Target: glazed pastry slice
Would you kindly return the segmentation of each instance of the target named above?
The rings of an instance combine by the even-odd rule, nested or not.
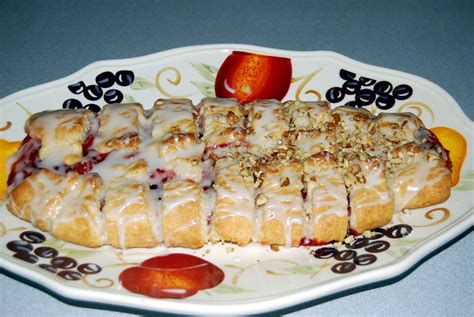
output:
[[[407,143],[416,142],[419,130],[425,126],[422,121],[412,113],[379,113],[375,120],[375,137],[377,146],[386,147],[386,143],[392,143],[393,146],[400,146]]]
[[[147,248],[156,246],[160,239],[158,231],[159,225],[159,220],[157,216],[158,210],[154,209],[148,185],[142,183],[131,181],[118,182],[108,189],[105,196],[105,203],[102,211],[105,217],[108,240],[109,244],[116,248],[125,248],[142,247]]]
[[[90,128],[89,119],[93,116],[91,112],[87,110],[75,111],[77,110],[59,110],[55,111],[46,111],[34,114],[28,120],[25,125],[25,132],[32,138],[40,141],[41,145],[39,152],[39,156],[44,165],[51,167],[55,166],[70,165],[74,164],[80,161],[82,157],[82,145],[86,139],[89,128]]]
[[[63,175],[57,174],[45,169],[41,169],[29,176],[18,186],[13,189],[8,197],[7,206],[11,212],[42,230],[48,232],[57,239],[79,244],[90,247],[99,247],[105,243],[105,232],[103,216],[100,210],[100,198],[103,185],[99,176],[95,174],[81,175],[70,173]]]
[[[119,182],[125,180],[131,180],[140,181],[145,179],[147,175],[147,162],[143,159],[128,158],[121,151],[114,151],[108,155],[106,159],[93,167],[90,173],[96,173],[100,175],[104,182],[106,187],[113,186],[113,183]]]
[[[287,143],[286,136],[289,130],[289,126],[286,117],[283,105],[278,100],[259,100],[246,105],[246,112],[248,112],[247,141],[249,143],[250,151],[254,156],[263,156],[285,148]]]
[[[212,220],[213,227],[219,239],[223,241],[227,241],[235,243],[239,245],[246,245],[251,241],[253,233],[254,211],[254,197],[253,176],[243,176],[240,168],[239,160],[233,159],[221,159],[217,161],[215,166],[217,178],[214,187],[216,192],[215,209],[213,213]]]
[[[206,143],[206,149],[208,153],[212,153],[218,157],[223,157],[236,150],[236,147],[242,146],[245,138],[244,123],[244,117],[241,110],[241,106],[236,99],[212,98],[204,98],[199,105],[200,122],[203,132],[202,140]]]
[[[171,171],[178,179],[185,180],[190,180],[197,183],[201,181],[203,172],[202,162],[201,161],[204,151],[204,143],[199,142],[195,135],[191,134],[176,134],[178,135],[173,135],[157,143],[153,143],[150,147],[150,149],[154,155],[152,155],[155,159],[150,161],[154,168],[160,170]]]
[[[301,131],[295,132],[290,134],[290,140],[291,144],[296,148],[296,154],[300,159],[304,159],[317,154],[321,154],[325,152],[330,153],[335,153],[335,136],[334,131],[330,131],[324,132],[320,130],[316,129],[317,130]]]
[[[207,225],[208,219],[208,210],[205,199],[203,190],[199,185],[185,181],[172,181],[164,184],[164,191],[161,209],[163,243],[168,247],[180,247],[196,249],[202,247],[208,240],[208,229]]]
[[[350,226],[352,230],[359,234],[372,229],[386,225],[391,221],[394,209],[394,203],[392,193],[388,185],[385,175],[385,169],[378,159],[370,159],[366,161],[362,161],[358,159],[353,159],[349,161],[349,165],[345,172],[345,183],[349,190],[349,199],[351,211],[350,216]]]
[[[205,145],[198,139],[197,128],[195,119],[197,114],[189,100],[183,99],[161,99],[156,102],[152,111],[151,117],[152,127],[152,142],[148,144],[142,155],[149,163],[149,168],[154,174],[166,172],[167,174],[182,180],[190,180],[194,182],[201,182],[203,170],[201,161],[204,151]]]
[[[272,244],[286,246],[299,246],[303,233],[303,226],[304,210],[302,194],[303,185],[302,181],[303,171],[303,165],[298,161],[288,161],[274,164],[268,164],[260,166],[263,173],[263,182],[260,189],[262,191],[256,196],[257,216],[257,241],[263,244]]]
[[[140,121],[144,120],[143,109],[140,104],[108,104],[103,107],[99,120],[98,134],[94,144],[94,148],[101,153],[108,153],[114,150],[118,150],[123,149],[128,150],[137,151],[141,142],[140,135]]]
[[[325,152],[335,153],[335,126],[333,118],[330,112],[329,104],[326,102],[310,102],[288,101],[284,104],[290,128],[288,135],[290,147],[295,150],[296,156],[300,159],[304,159],[313,155]]]
[[[309,220],[306,237],[309,237],[314,244],[322,244],[334,241],[342,241],[345,237],[348,231],[348,210],[347,191],[344,182],[343,173],[342,169],[338,168],[335,156],[328,154],[320,154],[307,158],[304,162],[305,179],[307,191],[306,203]]]
[[[434,149],[425,149],[413,143],[410,143],[395,149],[391,158],[389,180],[393,192],[395,204],[395,211],[400,211],[406,208],[409,209],[426,207],[443,202],[449,198],[451,185],[451,172],[439,153]]]
[[[191,134],[197,136],[197,127],[195,121],[197,114],[190,100],[186,99],[161,99],[156,101],[152,110],[150,118],[152,125],[152,138],[155,140],[163,140],[168,138],[173,135],[184,134]]]
[[[374,141],[372,135],[375,130],[375,125],[371,119],[371,114],[368,110],[360,108],[355,108],[347,106],[341,106],[334,109],[332,113],[336,127],[335,131],[336,135],[336,142],[338,163],[340,162],[354,158],[359,158],[363,159],[368,156],[371,157],[377,155],[374,151]]]
[[[283,104],[289,121],[290,127],[294,130],[298,131],[305,130],[307,131],[312,130],[322,130],[324,131],[328,124],[333,122],[333,119],[331,115],[329,103],[325,101],[314,102],[304,101],[288,101]]]

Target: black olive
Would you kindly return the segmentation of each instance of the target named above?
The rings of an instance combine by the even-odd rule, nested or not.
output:
[[[88,104],[83,107],[86,109],[92,110],[91,111],[96,113],[100,112],[101,108],[98,105],[94,104],[90,103],[92,104]]]
[[[387,110],[393,107],[395,102],[395,98],[389,95],[380,95],[375,101],[376,107],[382,110]]]
[[[56,257],[59,253],[56,249],[49,247],[39,247],[34,250],[34,253],[39,256],[45,258],[52,258]]]
[[[79,109],[83,108],[82,104],[79,100],[70,98],[64,101],[62,106],[64,110],[65,109]]]
[[[21,252],[19,253],[15,253],[13,256],[19,259],[29,263],[37,263],[39,260],[40,259],[36,256],[28,252]]]
[[[373,102],[375,98],[375,94],[372,90],[368,89],[363,89],[358,92],[355,97],[355,101],[358,106],[366,106],[372,103],[374,103]]]
[[[376,83],[374,87],[374,92],[379,95],[385,95],[390,94],[391,91],[393,87],[391,83],[387,81],[380,81]]]
[[[360,84],[357,80],[351,80],[346,82],[345,82],[342,87],[342,89],[347,95],[351,95],[357,93],[359,90],[361,85]]]
[[[68,88],[72,93],[76,94],[80,94],[84,91],[85,85],[86,84],[82,81],[79,81],[79,82],[69,85]]]
[[[362,86],[370,86],[376,83],[376,80],[369,78],[360,76],[362,77],[359,78],[359,82],[360,82]]]
[[[123,99],[123,95],[119,90],[113,89],[109,89],[111,90],[106,91],[104,95],[104,99],[106,103],[110,104],[115,103],[120,103]]]
[[[334,88],[330,88],[326,93],[326,99],[331,102],[334,103],[340,102],[346,96],[340,87],[332,87]]]
[[[41,243],[45,241],[46,240],[45,236],[41,233],[34,231],[25,231],[20,234],[20,239],[27,242],[32,243]]]
[[[120,70],[122,71],[118,71],[115,75],[115,79],[118,85],[123,86],[128,86],[132,84],[134,80],[134,74],[132,71],[128,70]]]
[[[75,259],[68,257],[63,256],[59,257],[56,257],[51,260],[51,265],[56,268],[65,269],[70,269],[76,267],[78,263],[77,262]]]
[[[354,80],[356,76],[356,74],[351,72],[344,69],[341,69],[339,73],[339,75],[342,79],[347,80]]]
[[[115,82],[115,77],[113,73],[109,71],[107,71],[100,73],[96,78],[96,82],[100,87],[104,88],[108,88],[112,86]]]
[[[103,94],[101,87],[100,87],[96,85],[88,85],[84,91],[84,97],[89,100],[94,101],[99,100],[102,96],[102,92]]]
[[[403,84],[396,86],[393,90],[393,95],[395,99],[402,100],[408,99],[412,95],[413,91],[413,90],[410,86],[405,84]]]
[[[6,246],[10,250],[17,253],[27,253],[33,250],[33,247],[29,242],[21,240],[15,240],[8,242]]]

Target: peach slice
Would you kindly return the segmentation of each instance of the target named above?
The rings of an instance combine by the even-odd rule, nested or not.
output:
[[[21,142],[17,141],[10,142],[10,141],[4,139],[0,139],[0,196],[0,201],[7,188],[7,182],[8,176],[7,165],[6,167],[8,157],[15,153],[21,145]]]
[[[457,131],[447,127],[435,127],[430,129],[434,133],[441,143],[443,147],[449,151],[449,155],[452,162],[452,186],[456,186],[459,181],[462,166],[466,156],[467,150],[467,143],[464,137]]]

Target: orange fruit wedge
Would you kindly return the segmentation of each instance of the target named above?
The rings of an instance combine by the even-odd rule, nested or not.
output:
[[[2,200],[5,192],[7,188],[7,182],[8,176],[7,165],[6,167],[8,157],[15,153],[18,149],[22,142],[17,141],[11,142],[4,139],[0,139],[0,200]]]
[[[460,133],[453,129],[446,127],[435,127],[430,129],[434,133],[441,143],[443,147],[449,150],[449,155],[452,162],[452,186],[457,185],[460,177],[461,169],[467,153],[467,143],[464,137]]]

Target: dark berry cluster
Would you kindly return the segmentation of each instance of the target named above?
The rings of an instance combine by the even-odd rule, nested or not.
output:
[[[409,98],[412,94],[413,90],[409,85],[403,84],[394,87],[389,81],[377,81],[373,79],[361,76],[357,79],[357,75],[354,73],[341,68],[339,75],[345,81],[341,87],[331,87],[326,93],[326,99],[332,103],[337,103],[342,101],[346,95],[354,95],[354,100],[346,102],[345,105],[355,107],[362,107],[367,106],[375,102],[376,107],[382,110],[387,110],[393,107],[396,100],[404,100]]]
[[[43,246],[33,247],[42,244],[46,239],[44,235],[35,231],[25,231],[20,234],[20,240],[15,240],[8,242],[7,247],[10,250],[14,252],[13,257],[17,258],[26,262],[33,264],[39,263],[43,259],[47,259],[45,263],[40,263],[37,265],[41,268],[59,276],[67,280],[80,280],[84,274],[98,274],[102,269],[100,266],[94,263],[87,263],[79,264],[74,258],[63,256],[59,256],[59,251],[53,247]]]
[[[325,247],[312,251],[311,254],[318,259],[326,259],[333,258],[340,262],[333,265],[330,269],[335,273],[342,274],[349,273],[356,269],[357,266],[366,266],[375,263],[378,258],[372,253],[378,253],[383,252],[390,248],[390,244],[388,241],[380,240],[379,239],[385,236],[392,239],[396,239],[404,237],[411,233],[413,227],[403,224],[399,224],[386,229],[380,228],[374,230],[371,237],[367,238],[362,236],[358,237],[349,243],[345,244],[346,250],[342,250],[340,251],[333,247]],[[358,254],[357,249],[363,249],[369,253]]]
[[[108,71],[103,72],[96,76],[96,84],[87,85],[82,81],[72,84],[68,86],[69,91],[76,95],[83,94],[86,99],[92,101],[97,101],[103,97],[106,104],[116,103],[120,103],[124,97],[123,93],[119,90],[111,87],[115,84],[125,87],[131,85],[135,79],[133,71],[129,70],[121,70],[115,73]],[[84,105],[77,99],[72,98],[64,101],[63,106],[64,109],[77,109],[84,108],[96,112],[100,112],[100,107],[96,104],[92,103]]]

